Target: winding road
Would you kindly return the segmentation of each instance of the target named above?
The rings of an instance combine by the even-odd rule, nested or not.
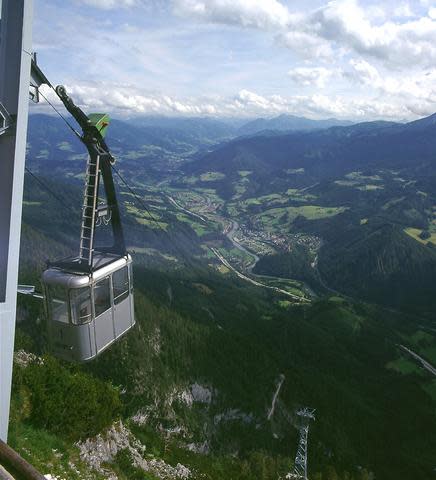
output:
[[[260,259],[256,254],[250,251],[241,244],[236,240],[235,241],[234,234],[238,231],[239,227],[239,224],[235,221],[232,220],[232,227],[231,229],[226,235],[233,245],[241,251],[253,258],[253,262],[246,268],[247,272],[251,273],[253,269],[257,263]]]
[[[254,285],[272,290],[285,295],[299,302],[311,303],[311,301],[304,297],[293,294],[281,288],[269,285],[253,279],[241,272],[231,265],[217,249],[210,247],[210,249],[214,254],[225,266],[236,274],[240,278]],[[239,224],[235,221],[231,219],[232,226],[230,230],[225,234],[236,248],[253,258],[253,262],[247,267],[247,271],[249,274],[260,259],[257,255],[247,249],[234,238],[234,234],[239,230]],[[202,222],[207,223],[206,219],[200,215],[185,208],[178,203],[175,199],[168,195],[165,195],[172,205],[173,205],[180,210],[190,215],[200,219]],[[260,278],[268,278],[278,280],[283,280],[283,278],[255,275],[257,274],[251,274]]]
[[[410,349],[406,347],[403,345],[399,345],[399,346],[421,364],[421,366],[435,376],[436,376],[436,368],[427,361]]]
[[[236,269],[220,254],[218,250],[211,246],[210,249],[214,254],[225,266],[236,274],[240,278],[254,285],[272,290],[285,295],[299,302],[303,302],[310,303],[310,300],[304,297],[293,294],[283,289],[265,284],[257,281],[253,279],[242,273]]]

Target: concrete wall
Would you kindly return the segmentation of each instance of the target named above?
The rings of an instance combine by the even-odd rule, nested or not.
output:
[[[0,438],[6,442],[8,426],[12,367],[15,326],[17,286],[23,189],[27,128],[29,86],[31,62],[31,30],[33,11],[33,0],[2,0],[0,27],[0,101],[8,111],[16,120],[16,130],[0,136]]]

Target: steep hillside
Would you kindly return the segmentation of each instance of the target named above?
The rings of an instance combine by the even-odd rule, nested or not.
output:
[[[296,409],[305,405],[316,409],[316,421],[311,424],[309,440],[309,474],[314,480],[432,479],[434,464],[436,413],[435,383],[431,374],[401,344],[435,365],[436,340],[431,315],[435,307],[431,286],[435,284],[436,201],[430,176],[420,176],[430,165],[432,119],[405,126],[375,123],[303,134],[261,136],[231,142],[206,155],[193,158],[170,152],[121,130],[108,140],[118,153],[117,167],[128,185],[115,175],[128,247],[134,258],[136,328],[91,364],[71,365],[52,359],[47,342],[44,313],[37,299],[20,298],[10,443],[41,470],[61,478],[99,480],[104,478],[145,479],[277,480],[291,470],[298,440]],[[37,133],[30,131],[29,166],[36,175],[26,174],[20,282],[37,285],[46,260],[77,251],[84,164],[83,147],[69,138],[48,121]],[[355,144],[370,151],[384,137],[386,153],[401,133],[409,135],[412,160],[405,155],[397,160],[408,168],[363,167],[364,151],[353,150]],[[99,240],[107,240],[108,231],[99,228]],[[362,299],[391,307],[363,303]],[[427,148],[418,142],[426,137]]]
[[[360,479],[356,465],[362,465],[382,478],[426,478],[433,467],[431,433],[436,426],[433,399],[425,392],[432,380],[425,375],[400,375],[385,366],[399,357],[395,344],[402,340],[392,331],[398,320],[406,326],[408,321],[363,305],[353,305],[337,299],[321,302],[308,309],[281,306],[274,297],[217,276],[195,277],[195,282],[183,274],[167,275],[139,268],[135,272],[137,328],[120,344],[112,348],[96,362],[84,367],[55,364],[46,356],[43,365],[34,365],[31,370],[16,368],[14,407],[11,443],[38,466],[52,465],[50,472],[56,474],[70,473],[67,460],[73,461],[91,478],[99,478],[71,442],[94,436],[96,422],[82,424],[83,409],[69,389],[78,390],[73,380],[76,375],[97,389],[117,387],[113,407],[106,402],[98,417],[103,429],[119,418],[146,448],[145,460],[160,459],[175,467],[179,462],[192,472],[191,478],[211,478],[272,479],[285,474],[290,467],[298,433],[290,418],[297,405],[308,405],[317,408],[317,418],[310,433],[310,471],[326,473],[333,467],[339,472],[351,471]],[[32,308],[27,306],[19,328],[24,334],[16,347],[32,349],[40,334]],[[272,421],[266,419],[279,375],[286,377]],[[123,448],[118,446],[120,452],[106,460],[106,471],[123,471]],[[62,463],[39,439],[48,439],[52,449],[63,451]],[[414,407],[414,423],[406,421],[412,403]],[[88,445],[89,456],[98,456],[98,450]],[[88,403],[89,416],[97,415],[92,404]],[[58,412],[70,412],[65,416],[56,417],[52,402]],[[73,415],[78,407],[82,411],[78,418]],[[381,446],[375,439],[384,439]]]

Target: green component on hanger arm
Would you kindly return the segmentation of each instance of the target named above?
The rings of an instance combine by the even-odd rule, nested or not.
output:
[[[110,118],[108,114],[97,113],[93,113],[88,115],[89,120],[91,125],[97,128],[103,138],[105,137],[107,131],[107,127],[108,127],[110,122]]]

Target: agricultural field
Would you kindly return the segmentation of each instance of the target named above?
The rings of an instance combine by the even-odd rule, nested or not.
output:
[[[298,217],[301,216],[309,220],[315,220],[332,217],[344,212],[347,208],[343,207],[324,207],[317,205],[304,205],[306,206],[296,207],[274,208],[265,211],[255,217],[255,223],[263,228],[270,229],[276,231],[290,228],[291,223]]]
[[[423,244],[427,244],[429,242],[435,245],[436,245],[436,232],[429,234],[431,235],[427,238],[422,238],[421,236],[423,231],[424,230],[410,227],[404,230],[407,234],[419,242]]]

